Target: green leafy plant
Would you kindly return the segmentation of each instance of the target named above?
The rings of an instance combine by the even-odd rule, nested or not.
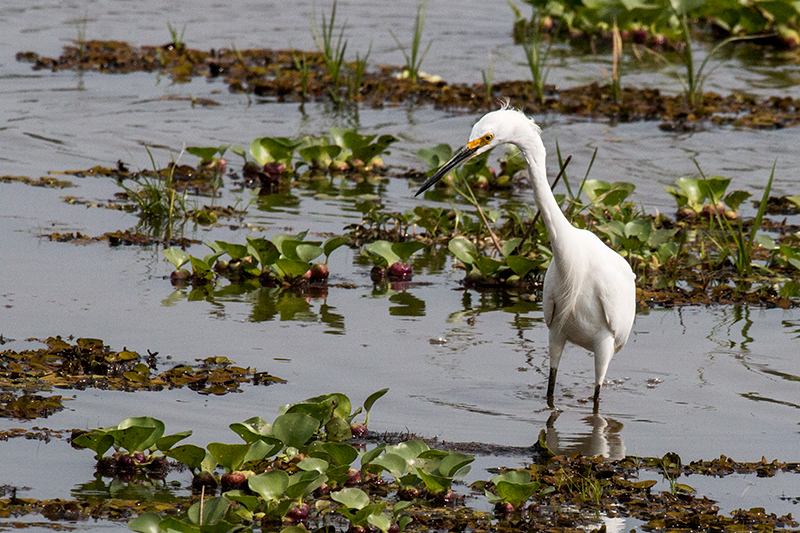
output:
[[[722,215],[718,209],[714,209],[714,219],[722,232],[723,238],[725,243],[722,247],[726,255],[730,257],[738,274],[743,277],[750,277],[752,273],[752,252],[758,230],[765,212],[773,180],[776,163],[775,162],[768,180],[756,215],[753,221],[749,235],[744,231],[742,219],[738,218],[738,222],[735,228],[727,217]],[[718,188],[713,187],[714,182],[713,177],[706,179],[698,164],[698,169],[703,177],[698,184],[703,194],[711,199],[713,205],[718,205],[722,198]],[[746,196],[739,201],[743,200],[750,195],[745,192]],[[725,181],[725,178],[717,178],[717,180]]]
[[[534,97],[542,103],[545,99],[545,85],[550,68],[548,64],[549,57],[553,42],[551,39],[545,39],[542,30],[541,11],[532,4],[532,16],[529,24],[523,24],[524,29],[522,33],[520,43],[523,48],[533,84]],[[520,11],[513,3],[508,2],[515,16],[515,26],[524,20]]]
[[[327,265],[331,253],[349,242],[348,237],[334,236],[325,241],[306,241],[307,231],[295,235],[285,234],[276,235],[271,239],[248,237],[245,245],[222,241],[206,242],[212,253],[200,258],[188,254],[177,248],[167,248],[162,252],[166,259],[172,263],[175,269],[171,276],[174,283],[184,280],[202,284],[213,281],[215,273],[232,281],[240,281],[259,278],[262,284],[273,285],[279,281],[288,283],[323,282],[328,278],[329,273]],[[182,268],[187,264],[192,265],[192,273]],[[324,262],[315,262],[322,255],[326,256]],[[228,255],[228,261],[221,258]]]
[[[420,52],[422,37],[427,10],[427,0],[423,0],[422,4],[418,4],[416,14],[411,45],[408,51],[390,28],[388,31],[397,44],[405,59],[405,69],[403,73],[411,83],[417,83],[419,78],[421,64],[430,48],[432,44],[432,40],[428,44],[424,51]]]
[[[176,50],[181,51],[185,47],[184,38],[185,33],[187,25],[185,24],[179,34],[176,28],[173,27],[170,22],[167,22],[167,26],[170,34],[172,47]]]
[[[330,17],[327,21],[323,13],[321,27],[317,27],[315,18],[312,14],[312,37],[323,59],[331,84],[328,90],[335,103],[340,101],[339,90],[345,67],[345,53],[348,41],[344,39],[346,24],[339,29],[338,37],[334,40],[337,2],[333,1]]]
[[[518,509],[528,500],[540,491],[541,486],[539,482],[533,481],[530,472],[526,470],[512,470],[502,474],[498,474],[492,478],[491,482],[494,486],[494,493],[484,489],[484,493],[490,503],[500,508],[502,504],[508,504],[514,509]]]
[[[393,243],[383,240],[378,240],[363,246],[361,254],[372,260],[374,265],[372,273],[373,281],[380,281],[386,278],[405,281],[410,280],[413,275],[412,267],[407,263],[414,253],[426,247],[421,241],[414,241]]]

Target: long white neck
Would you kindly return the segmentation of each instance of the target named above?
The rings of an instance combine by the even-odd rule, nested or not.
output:
[[[536,148],[536,158],[530,151],[520,147],[527,162],[529,175],[535,200],[550,236],[551,248],[554,255],[563,255],[557,244],[563,242],[563,235],[574,229],[561,210],[555,198],[547,181],[545,159],[546,152],[540,138],[532,132],[530,141]]]

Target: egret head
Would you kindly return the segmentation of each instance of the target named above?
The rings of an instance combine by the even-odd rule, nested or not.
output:
[[[468,143],[462,149],[423,184],[415,195],[417,196],[432,186],[454,168],[464,162],[501,144],[508,143],[516,144],[521,147],[520,142],[533,136],[538,140],[540,145],[539,135],[541,131],[534,121],[521,112],[505,106],[499,110],[491,112],[485,115],[473,126]]]

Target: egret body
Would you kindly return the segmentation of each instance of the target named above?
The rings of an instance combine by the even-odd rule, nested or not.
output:
[[[423,184],[417,195],[430,187],[460,163],[504,143],[516,145],[526,160],[534,197],[550,237],[552,259],[544,277],[543,298],[544,319],[549,330],[549,346],[550,368],[547,393],[548,406],[553,407],[553,395],[558,367],[565,344],[569,341],[594,353],[595,386],[593,400],[597,409],[600,391],[612,356],[624,346],[629,336],[635,316],[635,276],[627,261],[606,245],[593,233],[573,226],[563,214],[551,191],[546,175],[546,153],[539,126],[521,112],[504,107],[481,118],[473,127],[468,144]]]

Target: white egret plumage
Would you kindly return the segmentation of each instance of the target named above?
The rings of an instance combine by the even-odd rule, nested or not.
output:
[[[627,342],[635,316],[635,276],[627,261],[604,243],[592,232],[574,227],[563,214],[548,184],[545,163],[546,153],[539,126],[522,112],[505,107],[482,117],[474,126],[466,146],[424,183],[417,193],[422,193],[459,164],[500,144],[509,143],[517,146],[526,161],[535,201],[542,216],[550,238],[552,260],[545,274],[543,292],[543,313],[549,332],[549,351],[550,367],[547,394],[548,405],[552,408],[557,371],[565,344],[569,341],[594,353],[595,388],[593,398],[596,409],[600,392],[611,359]]]

